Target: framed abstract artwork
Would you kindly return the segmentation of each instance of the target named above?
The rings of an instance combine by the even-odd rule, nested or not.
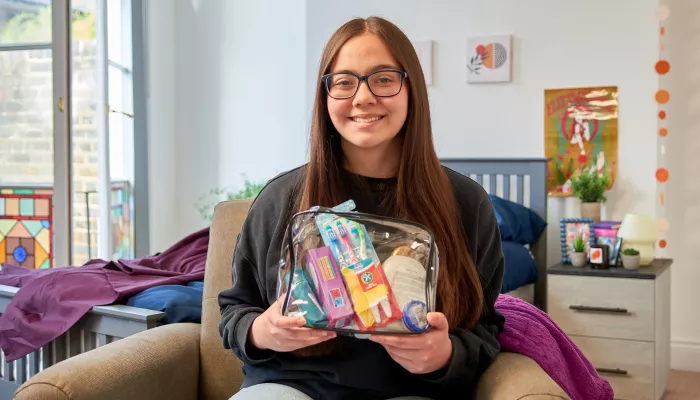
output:
[[[420,62],[425,79],[426,86],[432,85],[432,76],[433,74],[432,69],[433,59],[432,55],[433,41],[431,40],[417,40],[412,42]]]
[[[593,219],[589,218],[564,218],[560,220],[560,227],[562,263],[567,264],[571,263],[570,253],[571,253],[574,240],[580,233],[583,237],[586,248],[584,252],[588,253],[590,246],[594,244],[593,225]]]
[[[467,42],[467,83],[500,82],[511,82],[512,61],[511,46],[512,39],[511,35],[492,35],[490,36],[484,36],[468,37]]]
[[[52,255],[52,203],[53,191],[49,188],[10,187],[0,189],[0,263],[7,263],[33,269],[53,268]]]

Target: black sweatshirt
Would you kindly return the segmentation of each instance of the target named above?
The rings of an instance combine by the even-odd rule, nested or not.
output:
[[[267,184],[253,203],[239,235],[233,260],[233,286],[219,294],[221,313],[220,330],[225,348],[231,349],[244,364],[244,387],[267,382],[274,382],[294,387],[315,399],[383,399],[401,396],[423,396],[435,399],[446,398],[470,399],[479,378],[501,350],[495,335],[503,329],[504,319],[493,307],[501,288],[504,271],[504,259],[494,210],[484,189],[471,179],[446,168],[458,202],[470,252],[482,280],[486,311],[478,323],[470,330],[450,328],[453,351],[451,362],[445,369],[422,375],[413,375],[393,361],[382,346],[372,341],[339,335],[335,340],[340,342],[340,350],[327,356],[305,357],[256,349],[248,341],[248,334],[254,319],[268,308],[276,299],[280,245],[291,209],[293,190],[305,170],[301,167],[276,177]],[[362,178],[344,171],[347,197],[356,201],[356,211],[384,215],[389,211],[381,203],[396,187],[396,179]],[[369,185],[357,185],[351,177],[363,179]]]

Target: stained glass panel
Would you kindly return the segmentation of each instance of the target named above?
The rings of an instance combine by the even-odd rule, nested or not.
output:
[[[133,247],[133,227],[132,220],[133,198],[131,185],[129,181],[118,181],[112,183],[111,202],[112,208],[111,212],[112,232],[112,246],[114,259],[123,258],[134,258]]]
[[[29,268],[53,268],[52,255],[52,190],[44,188],[6,188],[0,189],[0,263],[8,263],[23,266]]]

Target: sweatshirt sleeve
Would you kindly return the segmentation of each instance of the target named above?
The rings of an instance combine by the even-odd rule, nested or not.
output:
[[[218,298],[220,307],[221,317],[219,324],[219,330],[223,340],[223,344],[226,349],[231,349],[238,358],[245,364],[253,364],[260,363],[270,360],[274,355],[274,351],[265,351],[257,349],[250,344],[248,337],[250,329],[255,318],[261,314],[270,306],[265,297],[265,287],[261,280],[257,265],[248,255],[248,242],[251,238],[249,232],[244,228],[238,238],[232,266],[232,287],[221,292]]]
[[[504,258],[502,253],[500,235],[494,211],[487,197],[480,203],[476,226],[471,227],[476,230],[476,235],[468,235],[477,243],[469,243],[476,252],[472,251],[475,265],[481,276],[484,296],[484,311],[479,321],[470,330],[458,328],[453,330],[450,334],[453,350],[452,357],[449,365],[442,370],[422,376],[427,380],[437,384],[444,390],[463,390],[475,387],[479,378],[492,363],[500,351],[500,345],[497,339],[497,334],[503,330],[505,320],[503,316],[495,310],[495,302],[500,293],[504,272]]]

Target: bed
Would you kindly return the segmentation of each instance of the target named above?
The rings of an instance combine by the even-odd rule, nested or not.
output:
[[[522,299],[546,311],[547,261],[546,243],[547,199],[546,183],[547,179],[547,158],[489,158],[477,159],[446,158],[441,160],[442,165],[471,178],[481,185],[489,194],[497,212],[501,206],[522,208],[519,212],[524,214],[531,213],[530,218],[539,220],[538,224],[544,223],[544,229],[537,230],[538,234],[527,240],[522,240],[517,243],[503,239],[504,254],[506,259],[506,270],[504,282],[505,293]],[[529,262],[519,256],[523,252],[530,255],[533,266],[525,266]],[[534,273],[528,270],[534,267]]]

